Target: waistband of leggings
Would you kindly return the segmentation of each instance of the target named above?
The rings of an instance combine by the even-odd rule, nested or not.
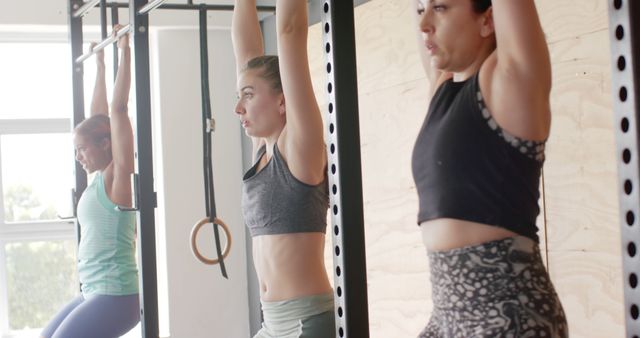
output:
[[[333,311],[334,307],[334,302],[333,293],[307,296],[281,301],[270,302],[268,301],[261,301],[262,308],[265,322],[273,322],[305,319],[315,315],[329,311]]]
[[[533,254],[539,250],[538,243],[527,237],[517,235],[519,236],[509,237],[501,239],[464,247],[441,251],[429,251],[427,255],[431,259],[444,259],[459,255],[463,255],[474,252],[475,253],[483,251],[515,249],[527,253]]]

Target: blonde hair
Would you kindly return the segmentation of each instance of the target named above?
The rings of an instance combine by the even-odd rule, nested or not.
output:
[[[277,56],[271,55],[263,55],[249,60],[243,71],[250,70],[258,70],[262,73],[259,76],[268,81],[271,85],[272,89],[276,91],[281,93],[283,91],[280,73],[279,64],[279,60]]]

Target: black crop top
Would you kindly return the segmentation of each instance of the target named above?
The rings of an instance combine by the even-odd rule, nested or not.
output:
[[[431,101],[428,113],[414,147],[412,159],[412,168],[419,198],[418,223],[439,218],[451,218],[498,226],[538,241],[536,219],[540,211],[538,204],[540,175],[544,158],[544,142],[526,141],[511,135],[499,127],[484,104],[476,75],[463,82],[446,81],[438,88]]]

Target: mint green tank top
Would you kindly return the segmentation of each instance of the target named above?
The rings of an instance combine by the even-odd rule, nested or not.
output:
[[[81,289],[84,295],[128,295],[138,293],[138,272],[135,255],[135,212],[125,211],[119,211],[116,206],[107,196],[102,173],[97,173],[91,184],[86,189],[79,200],[77,213],[81,228],[81,238],[78,253],[78,272],[80,281],[82,285]]]

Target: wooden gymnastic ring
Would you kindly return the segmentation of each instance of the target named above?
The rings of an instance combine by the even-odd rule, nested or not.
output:
[[[192,252],[197,259],[203,263],[209,265],[219,264],[219,259],[210,259],[203,256],[199,251],[196,243],[197,235],[200,229],[205,225],[211,223],[209,218],[204,218],[195,224],[191,232],[191,248]],[[232,238],[228,226],[220,219],[215,217],[215,224],[217,224],[222,228],[227,239],[225,247],[222,254],[223,258],[227,257],[230,251],[232,242]]]

